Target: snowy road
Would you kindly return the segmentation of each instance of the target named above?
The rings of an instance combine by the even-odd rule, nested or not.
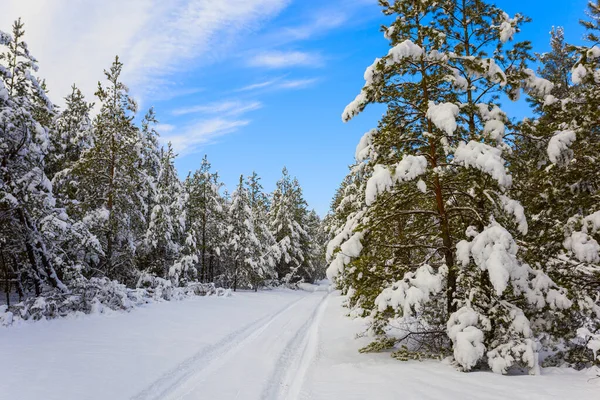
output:
[[[316,292],[294,300],[280,309],[233,332],[214,344],[202,349],[194,355],[166,373],[132,399],[138,400],[177,399],[272,399],[297,398],[301,384],[315,349],[317,328],[327,301],[326,293]]]
[[[0,399],[34,400],[167,399],[248,399],[348,400],[381,399],[529,399],[598,399],[600,384],[592,375],[565,369],[546,369],[543,376],[500,376],[489,373],[464,374],[438,362],[399,362],[384,354],[358,354],[357,349],[366,343],[366,339],[354,340],[355,334],[362,329],[362,322],[345,318],[340,307],[341,297],[335,293],[281,291],[239,293],[230,298],[195,298],[184,301],[154,304],[126,313],[86,316],[78,319],[46,321],[0,329]]]

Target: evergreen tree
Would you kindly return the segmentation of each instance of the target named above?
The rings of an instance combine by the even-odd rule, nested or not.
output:
[[[253,285],[256,289],[265,279],[272,279],[276,276],[275,269],[276,262],[280,257],[279,247],[268,225],[269,199],[266,193],[263,192],[263,188],[260,182],[260,178],[255,171],[251,176],[248,177],[246,182],[250,204],[255,235],[258,241],[259,248],[257,250],[259,257],[259,263],[262,273],[254,275],[257,280]]]
[[[574,305],[558,318],[548,313],[540,318],[545,324],[552,339],[549,344],[554,345],[558,339],[565,350],[548,361],[561,363],[565,360],[575,367],[587,367],[595,358],[593,351],[586,347],[593,333],[599,330],[600,303],[597,294],[600,289],[600,195],[600,175],[597,167],[600,144],[598,129],[600,94],[595,76],[599,70],[600,49],[595,45],[577,47],[564,43],[562,31],[552,33],[552,51],[543,57],[541,72],[557,83],[551,96],[537,97],[532,101],[537,104],[538,118],[524,122],[520,127],[521,136],[516,145],[516,155],[511,161],[522,180],[518,192],[522,202],[531,215],[531,232],[526,239],[526,259],[533,265],[546,268],[554,281],[567,288]],[[583,23],[589,31],[587,38],[595,43],[600,12],[597,4],[589,3],[590,20]]]
[[[158,177],[155,190],[156,195],[152,202],[153,206],[150,215],[148,228],[145,237],[145,245],[148,249],[148,267],[155,275],[166,277],[169,271],[169,267],[179,258],[182,240],[185,229],[185,220],[184,199],[182,191],[182,185],[178,178],[174,163],[175,155],[170,143],[161,151]]]
[[[127,87],[121,82],[120,77],[123,65],[117,57],[109,70],[105,72],[108,84],[103,87],[99,82],[96,94],[101,104],[100,112],[93,121],[94,139],[93,147],[83,153],[80,159],[72,168],[73,182],[77,182],[76,195],[78,207],[74,210],[77,216],[87,223],[91,232],[95,234],[102,247],[103,253],[100,257],[92,261],[95,271],[101,271],[105,276],[125,282],[133,283],[137,276],[134,257],[137,248],[142,242],[145,231],[147,206],[145,199],[148,177],[142,168],[143,162],[141,151],[139,129],[133,124],[133,115],[136,111],[136,103],[129,97]]]
[[[269,213],[270,228],[279,246],[280,256],[275,269],[281,283],[297,282],[305,275],[310,275],[312,266],[304,261],[309,241],[303,224],[306,213],[306,203],[302,195],[302,191],[297,180],[291,178],[285,166],[282,172],[282,178],[277,182],[275,191],[272,195],[272,201]]]
[[[23,39],[25,26],[18,20],[13,25],[12,36],[0,31],[0,135],[0,236],[2,244],[2,258],[5,264],[10,263],[22,285],[32,283],[38,296],[45,287],[57,288],[65,292],[69,291],[61,279],[63,270],[62,259],[56,250],[59,241],[63,233],[69,230],[71,222],[63,210],[56,208],[56,201],[52,192],[52,185],[45,173],[45,158],[49,145],[47,117],[55,111],[39,80],[33,75],[37,69],[37,64]]]
[[[90,113],[94,106],[94,103],[87,103],[81,91],[73,84],[72,91],[65,99],[66,107],[64,111],[60,112],[53,122],[50,132],[50,149],[47,157],[46,172],[49,178],[53,180],[55,191],[60,192],[56,186],[61,184],[60,180],[61,176],[54,180],[55,175],[62,171],[69,170],[79,159],[84,151],[90,148],[93,143],[91,118]]]
[[[409,356],[411,350],[437,353],[451,347],[456,364],[463,370],[469,370],[485,360],[495,372],[505,373],[514,364],[537,371],[535,334],[528,318],[544,307],[568,307],[570,302],[545,273],[522,262],[515,238],[527,234],[527,223],[522,205],[509,197],[512,179],[503,156],[509,148],[505,138],[509,120],[497,103],[501,95],[516,100],[521,89],[548,95],[553,85],[526,68],[530,47],[528,42],[509,43],[525,18],[519,15],[512,18],[498,8],[482,0],[438,1],[381,1],[385,14],[398,16],[385,33],[392,47],[385,57],[378,59],[366,70],[363,90],[342,114],[345,122],[360,113],[368,103],[381,102],[389,106],[378,128],[362,139],[356,154],[368,166],[363,208],[333,241],[338,251],[327,273],[331,278],[339,275],[353,284],[348,286],[351,306],[368,310],[374,320],[373,331],[382,338],[369,348],[375,349],[406,340],[410,347],[395,354],[401,358]],[[394,325],[409,333],[399,339],[387,338],[390,316]]]
[[[199,279],[203,282],[215,282],[217,270],[220,266],[220,256],[224,241],[223,237],[225,233],[226,219],[226,212],[223,199],[219,192],[222,186],[218,179],[218,174],[211,172],[211,165],[205,155],[199,169],[187,177],[185,184],[188,200],[187,210],[186,214],[188,231],[193,232],[194,237],[189,239],[190,243],[194,243],[198,260]]]
[[[234,291],[239,287],[252,287],[256,289],[259,283],[264,277],[265,272],[262,267],[260,258],[261,248],[260,243],[255,234],[254,227],[254,219],[252,215],[252,211],[249,193],[244,184],[243,176],[240,176],[238,185],[232,195],[231,202],[229,209],[229,220],[228,231],[229,235],[228,250],[232,265],[231,278]]]

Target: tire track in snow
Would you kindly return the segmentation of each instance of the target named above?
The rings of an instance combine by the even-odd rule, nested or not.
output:
[[[259,319],[231,333],[218,342],[214,344],[206,346],[189,358],[179,364],[164,374],[151,384],[136,395],[130,398],[133,400],[153,400],[164,399],[168,396],[172,395],[185,385],[188,379],[208,369],[217,361],[222,361],[234,354],[243,348],[244,344],[252,340],[266,330],[273,322],[276,318],[294,307],[301,301],[310,296],[304,296],[299,299],[294,301],[276,312]]]
[[[274,369],[274,372],[266,386],[261,397],[264,400],[298,400],[307,373],[312,363],[317,356],[318,346],[318,332],[320,323],[329,299],[329,294],[326,294],[304,324],[287,344]]]

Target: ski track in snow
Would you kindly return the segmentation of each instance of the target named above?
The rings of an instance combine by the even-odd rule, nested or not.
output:
[[[267,330],[272,323],[281,315],[291,310],[300,302],[307,298],[302,297],[274,313],[259,319],[228,335],[217,343],[207,346],[169,371],[141,392],[130,399],[135,400],[181,399],[193,391],[204,377],[220,367],[246,346],[251,346],[251,342]]]
[[[318,336],[319,324],[322,318],[329,296],[324,296],[316,309],[313,312],[304,324],[287,344],[275,368],[275,372],[271,377],[261,397],[264,400],[277,400],[281,399],[292,400],[298,399],[307,372],[312,362],[316,357],[318,346]]]

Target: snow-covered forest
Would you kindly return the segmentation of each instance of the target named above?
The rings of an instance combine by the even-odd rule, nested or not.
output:
[[[120,398],[149,399],[242,398],[254,399],[411,398],[595,398],[600,389],[600,0],[591,0],[580,22],[587,34],[578,42],[570,43],[562,26],[549,32],[550,52],[539,52],[522,32],[530,17],[508,14],[490,0],[377,0],[388,22],[378,29],[390,48],[365,69],[363,87],[341,113],[342,122],[352,124],[375,106],[384,110],[377,124],[360,139],[348,171],[335,192],[329,212],[322,217],[309,207],[298,179],[284,166],[273,191],[266,191],[251,164],[234,187],[227,188],[207,155],[198,158],[197,170],[184,174],[175,167],[177,152],[158,132],[160,116],[153,109],[140,110],[123,79],[123,63],[118,56],[107,66],[93,98],[87,98],[75,84],[64,96],[64,106],[56,105],[27,42],[27,27],[21,19],[0,30],[0,354],[10,357],[0,373],[19,383],[4,391],[17,399],[31,371],[44,370],[22,396],[26,399],[40,398],[50,386],[56,398]],[[102,390],[102,374],[115,385]],[[519,380],[507,384],[504,375],[519,375]]]
[[[274,192],[265,194],[258,174],[240,175],[239,183],[231,193],[226,190],[205,155],[195,170],[181,180],[174,164],[175,154],[170,144],[160,146],[155,128],[157,117],[152,108],[141,115],[120,77],[123,65],[117,57],[105,74],[106,80],[98,84],[95,103],[87,101],[75,85],[65,99],[64,109],[53,105],[46,93],[44,80],[36,76],[37,62],[26,45],[24,24],[18,19],[9,33],[0,32],[0,110],[2,177],[0,185],[0,256],[2,303],[0,318],[2,325],[10,325],[14,318],[27,319],[51,318],[79,311],[85,313],[102,308],[127,309],[149,297],[167,299],[195,294],[202,295],[224,288],[256,290],[261,287],[310,282],[324,277],[325,265],[324,248],[326,239],[319,216],[307,206],[299,182],[284,169]]]

